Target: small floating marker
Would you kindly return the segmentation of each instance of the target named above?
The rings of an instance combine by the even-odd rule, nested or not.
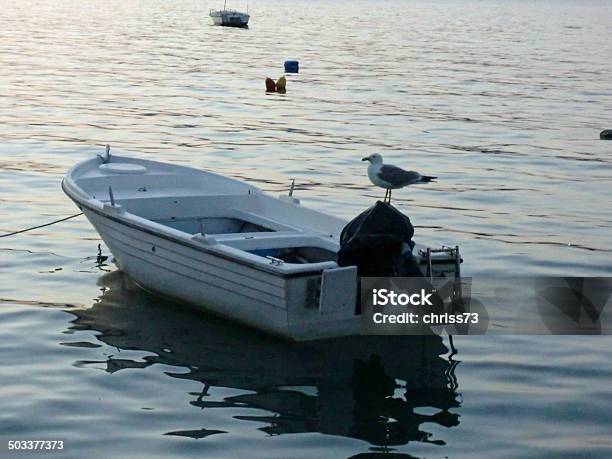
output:
[[[299,73],[299,62],[296,60],[288,60],[284,62],[285,73]]]
[[[600,139],[608,140],[612,140],[612,129],[607,129],[600,132]]]
[[[266,88],[266,92],[276,92],[276,83],[271,78],[267,77],[265,81]]]
[[[282,93],[286,93],[286,80],[285,76],[281,76],[276,83],[276,86],[277,92]]]
[[[101,244],[98,244],[98,253],[96,259],[96,263],[99,264],[103,263],[104,262],[108,259],[108,256],[106,256],[102,255],[102,253]]]

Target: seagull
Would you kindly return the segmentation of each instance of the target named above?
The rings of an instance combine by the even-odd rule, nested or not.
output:
[[[401,188],[410,185],[422,183],[428,183],[437,179],[437,177],[420,175],[420,173],[413,171],[408,171],[392,165],[387,164],[383,164],[383,157],[376,153],[369,156],[362,158],[362,161],[369,161],[368,172],[368,176],[372,183],[377,186],[386,189],[386,193],[383,202],[391,203],[391,190]]]

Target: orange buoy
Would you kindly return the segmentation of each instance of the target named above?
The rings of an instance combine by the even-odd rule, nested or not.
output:
[[[265,81],[266,88],[266,92],[276,92],[276,83],[271,78],[267,77]]]

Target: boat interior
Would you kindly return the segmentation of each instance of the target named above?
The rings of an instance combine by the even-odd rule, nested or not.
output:
[[[193,236],[195,240],[204,236],[211,237],[217,242],[261,257],[281,260],[286,263],[316,263],[335,260],[338,247],[333,238],[334,234],[324,234],[319,227],[313,227],[313,221],[306,215],[301,215],[299,219],[287,219],[293,222],[309,222],[301,226],[285,223],[286,209],[282,202],[277,200],[281,205],[276,211],[276,218],[270,206],[275,207],[273,202],[266,202],[269,198],[259,193],[160,197],[134,197],[122,198],[120,191],[114,201],[119,204],[129,213]]]
[[[122,206],[126,212],[186,234],[197,240],[205,236],[219,243],[266,258],[272,257],[287,263],[316,263],[326,261],[335,261],[338,246],[335,241],[345,222],[295,204],[290,200],[277,199],[263,193],[254,186],[209,172],[143,160],[114,157],[101,163],[95,158],[74,169],[71,176],[85,194],[107,204],[111,202],[109,187],[112,188],[114,202]]]
[[[335,262],[339,248],[338,238],[347,221],[296,204],[294,199],[286,195],[276,198],[264,193],[256,187],[240,181],[209,172],[175,165],[132,158],[110,156],[107,151],[106,159],[101,156],[79,164],[69,172],[69,176],[82,196],[109,204],[111,200],[111,187],[114,202],[122,207],[126,212],[179,232],[195,241],[207,243],[219,243],[264,259],[267,264],[272,260],[295,264]],[[447,261],[447,255],[437,253],[431,256],[431,262]]]

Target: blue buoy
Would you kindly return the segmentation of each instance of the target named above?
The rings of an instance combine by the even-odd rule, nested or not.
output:
[[[299,71],[299,62],[296,60],[288,60],[284,62],[285,73],[298,73]]]

